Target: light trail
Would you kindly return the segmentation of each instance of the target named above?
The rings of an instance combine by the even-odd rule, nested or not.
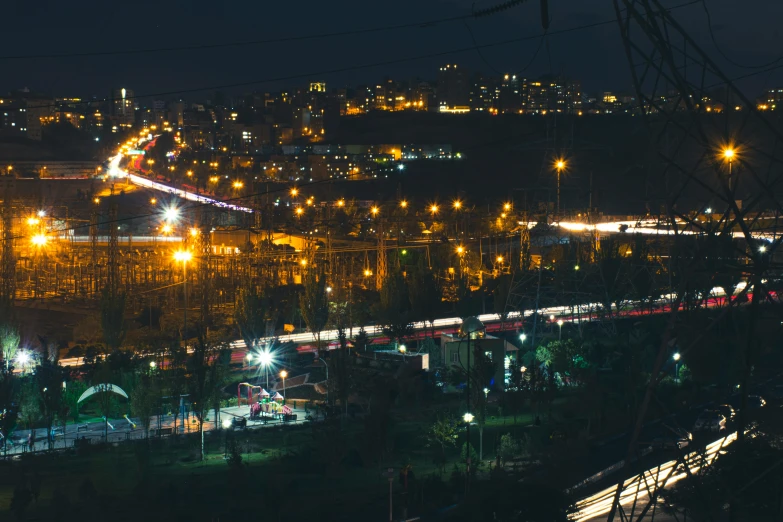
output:
[[[123,154],[117,154],[109,159],[108,175],[115,177],[127,178],[136,185],[174,195],[186,200],[215,206],[241,212],[252,213],[252,209],[224,202],[165,185],[131,173],[123,169],[118,166]]]
[[[620,497],[619,505],[626,506],[649,497],[649,491],[669,487],[688,476],[685,470],[669,476],[670,471],[677,465],[677,460],[672,460],[648,470],[625,481]],[[572,521],[585,522],[607,514],[611,509],[617,489],[615,484],[591,496],[581,500],[576,503],[577,512],[569,517]],[[724,437],[719,439],[706,446],[703,454],[699,452],[692,452],[686,455],[684,461],[692,474],[697,473],[701,468],[711,466],[721,451],[736,440],[738,434],[734,432]],[[643,487],[638,487],[641,480]]]

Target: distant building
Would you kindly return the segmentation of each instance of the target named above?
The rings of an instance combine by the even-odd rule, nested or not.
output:
[[[134,91],[124,88],[120,88],[112,91],[112,111],[111,115],[117,125],[126,126],[132,126],[135,120],[135,108]]]
[[[523,111],[524,107],[524,95],[523,91],[524,79],[519,78],[515,75],[509,74],[505,74],[502,79],[498,91],[498,101],[496,107],[499,112],[518,113]]]
[[[437,83],[437,89],[438,107],[440,112],[470,112],[470,78],[467,70],[459,67],[455,64],[447,64],[439,69]]]

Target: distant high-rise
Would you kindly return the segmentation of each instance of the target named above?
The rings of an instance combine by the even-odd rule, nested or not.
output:
[[[129,126],[133,125],[135,118],[135,112],[134,91],[124,88],[114,89],[112,95],[112,116],[117,124],[125,126]]]
[[[498,107],[499,112],[510,112],[517,113],[523,110],[523,89],[524,79],[520,79],[515,75],[505,74],[501,82],[498,95]]]
[[[468,112],[470,109],[470,81],[468,71],[459,67],[455,64],[449,64],[439,68],[438,77],[437,94],[439,109],[442,112]]]

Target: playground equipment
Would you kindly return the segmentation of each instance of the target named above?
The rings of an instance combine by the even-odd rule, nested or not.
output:
[[[246,401],[250,408],[249,420],[258,420],[262,418],[271,418],[285,420],[295,420],[295,416],[291,408],[275,401],[282,400],[283,397],[278,393],[273,397],[265,390],[262,387],[253,385],[249,383],[240,383],[238,386],[238,406],[242,405],[243,388],[247,388]]]
[[[237,394],[238,401],[237,406],[241,406],[242,396],[242,388],[245,387],[247,388],[247,404],[252,406],[256,402],[263,400],[266,396],[268,398],[270,394],[260,386],[256,386],[249,383],[238,383],[238,396]],[[257,395],[258,399],[256,400],[253,399],[253,394],[256,390],[258,391]]]

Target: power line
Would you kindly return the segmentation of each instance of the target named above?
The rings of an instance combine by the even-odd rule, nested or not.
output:
[[[208,44],[197,44],[181,46],[119,50],[101,51],[91,51],[68,53],[56,53],[0,56],[0,60],[22,60],[76,58],[108,56],[203,50],[250,46],[275,43],[283,43],[346,36],[352,36],[413,28],[430,28],[442,24],[471,19],[483,18],[511,8],[523,3],[528,0],[511,0],[501,4],[466,14],[431,20],[369,28],[310,34],[276,38]]]

